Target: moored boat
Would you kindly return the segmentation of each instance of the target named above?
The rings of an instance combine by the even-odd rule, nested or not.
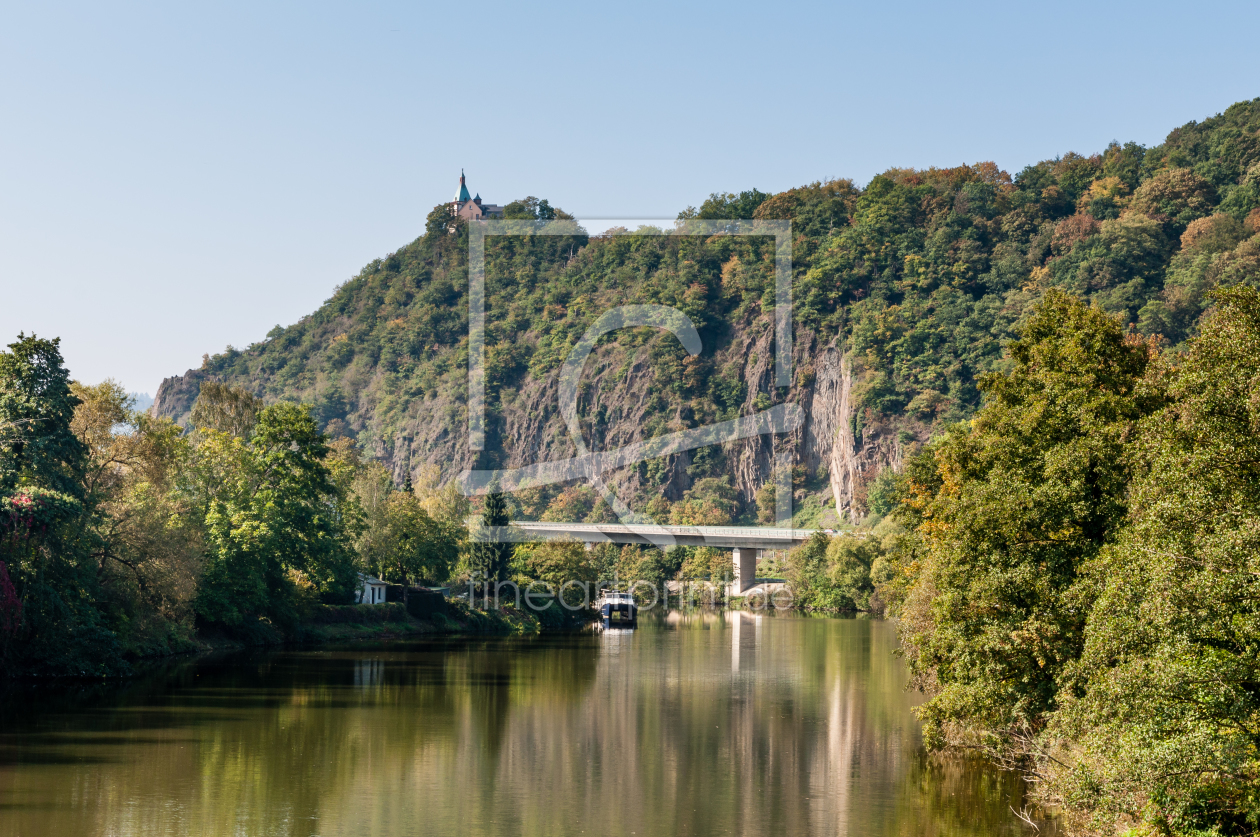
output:
[[[600,603],[600,613],[605,623],[635,623],[637,619],[637,607],[631,594],[623,592],[606,590],[602,592]]]

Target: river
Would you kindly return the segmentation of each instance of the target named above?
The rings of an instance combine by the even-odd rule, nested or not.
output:
[[[929,758],[923,751],[891,622],[709,612],[643,619],[637,631],[506,639],[446,638],[297,650],[250,651],[171,662],[127,683],[73,688],[19,685],[9,690],[0,720],[0,836],[154,835],[472,835],[954,835],[1035,834],[1011,814],[1022,805],[1019,779],[970,760]]]

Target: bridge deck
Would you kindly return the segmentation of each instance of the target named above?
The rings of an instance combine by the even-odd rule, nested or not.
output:
[[[817,530],[758,527],[661,526],[642,524],[597,524],[512,521],[510,525],[527,535],[549,539],[570,537],[580,541],[649,544],[670,544],[682,546],[705,546],[725,548],[770,549],[789,549],[808,540]]]

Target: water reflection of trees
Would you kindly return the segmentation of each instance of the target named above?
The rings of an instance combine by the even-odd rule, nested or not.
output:
[[[65,715],[60,745],[54,728],[39,732],[45,750],[68,758],[42,773],[0,764],[0,789],[20,803],[0,821],[0,834],[192,833],[345,834],[576,834],[615,817],[621,833],[947,834],[1018,833],[1006,805],[1019,806],[1015,781],[968,765],[927,759],[921,752],[890,624],[711,614],[680,617],[622,636],[368,646],[293,654],[267,654],[189,666],[168,675],[178,688],[151,683],[110,712]],[[74,763],[71,757],[98,757],[95,764]],[[104,729],[84,740],[85,725]]]

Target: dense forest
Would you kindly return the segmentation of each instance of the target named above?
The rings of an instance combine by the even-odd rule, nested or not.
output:
[[[71,380],[61,360],[58,342],[23,336],[0,355],[0,494],[0,656],[5,674],[96,676],[126,673],[129,658],[198,648],[197,631],[225,631],[244,641],[277,637],[294,629],[313,604],[352,602],[362,571],[409,583],[447,576],[460,558],[467,501],[449,491],[399,491],[380,464],[363,459],[348,440],[331,441],[319,431],[308,407],[287,403],[265,406],[248,392],[209,382],[194,406],[190,430],[132,409],[132,399],[112,380],[91,387]]]
[[[1179,352],[1128,329],[1106,310],[1058,289],[1047,290],[1006,348],[1009,367],[981,378],[984,403],[969,420],[951,424],[909,459],[901,473],[884,472],[879,482],[887,514],[867,520],[873,525],[832,537],[821,533],[788,556],[787,567],[798,606],[808,609],[885,611],[896,616],[914,687],[928,698],[918,711],[929,748],[975,749],[1028,776],[1041,803],[1063,814],[1070,833],[1149,835],[1255,834],[1260,828],[1260,584],[1260,290],[1250,283],[1212,289],[1209,308]]]
[[[1030,777],[1041,801],[1064,813],[1072,834],[1254,834],[1260,826],[1260,652],[1260,294],[1252,284],[1211,290],[1209,310],[1179,353],[1126,329],[1106,311],[1056,289],[1048,291],[1009,346],[1010,369],[981,379],[985,402],[970,420],[951,425],[888,480],[895,507],[873,534],[812,542],[791,562],[814,583],[802,589],[878,599],[897,615],[914,685],[929,698],[919,711],[929,747],[978,748]]]

